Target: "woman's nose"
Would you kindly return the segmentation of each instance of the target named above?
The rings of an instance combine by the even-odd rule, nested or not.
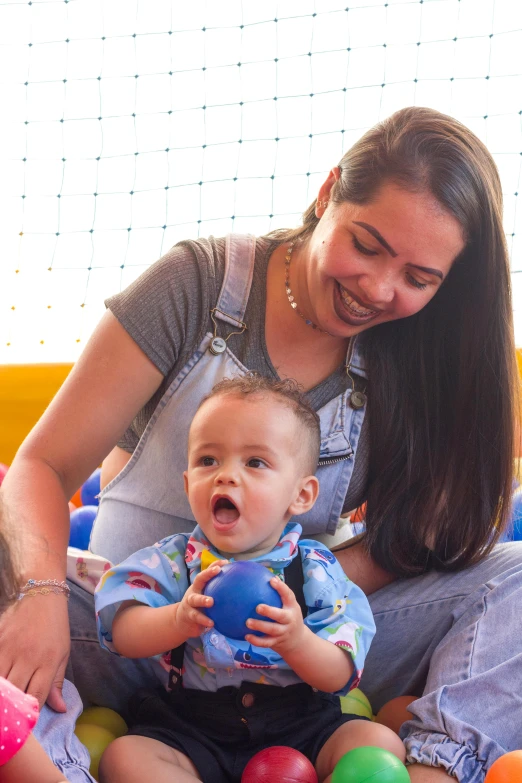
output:
[[[360,275],[358,282],[360,290],[369,306],[379,306],[390,303],[394,297],[394,279],[392,273],[380,272],[376,271],[373,275]]]

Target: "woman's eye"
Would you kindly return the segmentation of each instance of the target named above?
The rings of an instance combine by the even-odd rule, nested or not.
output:
[[[266,467],[266,465],[261,459],[257,458],[253,458],[249,460],[248,459],[247,465],[248,467],[257,468],[261,468]]]
[[[422,283],[416,279],[411,275],[408,274],[407,277],[408,280],[411,285],[420,290],[425,290],[427,286],[427,283]]]
[[[377,251],[373,251],[361,244],[355,235],[353,237],[353,244],[356,250],[361,253],[368,256],[374,256],[378,254]]]
[[[200,462],[202,466],[208,467],[213,466],[216,462],[216,461],[213,457],[207,456],[205,456],[201,458]]]

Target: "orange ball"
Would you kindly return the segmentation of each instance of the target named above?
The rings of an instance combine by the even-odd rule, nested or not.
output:
[[[418,697],[403,695],[395,698],[384,704],[378,712],[375,719],[376,722],[385,726],[397,733],[404,722],[413,718],[412,713],[408,711],[407,707]]]
[[[80,508],[83,504],[81,498],[81,486],[70,499],[70,502],[74,504],[75,508]]]
[[[485,783],[514,783],[522,780],[522,750],[518,750],[509,752],[497,759],[490,768],[485,779]]]

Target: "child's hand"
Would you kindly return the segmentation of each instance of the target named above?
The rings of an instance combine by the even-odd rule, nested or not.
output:
[[[203,595],[203,591],[207,583],[219,573],[222,565],[227,564],[227,560],[218,560],[197,575],[193,583],[185,593],[181,601],[175,605],[175,617],[174,622],[177,628],[188,638],[199,636],[214,624],[212,620],[199,609],[213,606],[214,599]]]
[[[265,636],[260,636],[256,634],[249,634],[244,638],[255,646],[273,649],[283,658],[302,648],[308,630],[304,623],[301,609],[292,590],[277,577],[270,579],[270,584],[280,595],[282,602],[282,608],[276,608],[260,603],[256,608],[257,613],[270,618],[273,622],[259,620],[250,618],[246,624],[251,629],[265,634]]]

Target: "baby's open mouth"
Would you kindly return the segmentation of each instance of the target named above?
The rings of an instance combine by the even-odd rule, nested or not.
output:
[[[230,524],[236,521],[239,517],[239,511],[233,502],[229,498],[221,497],[215,501],[213,508],[213,512],[216,520],[221,524]]]

